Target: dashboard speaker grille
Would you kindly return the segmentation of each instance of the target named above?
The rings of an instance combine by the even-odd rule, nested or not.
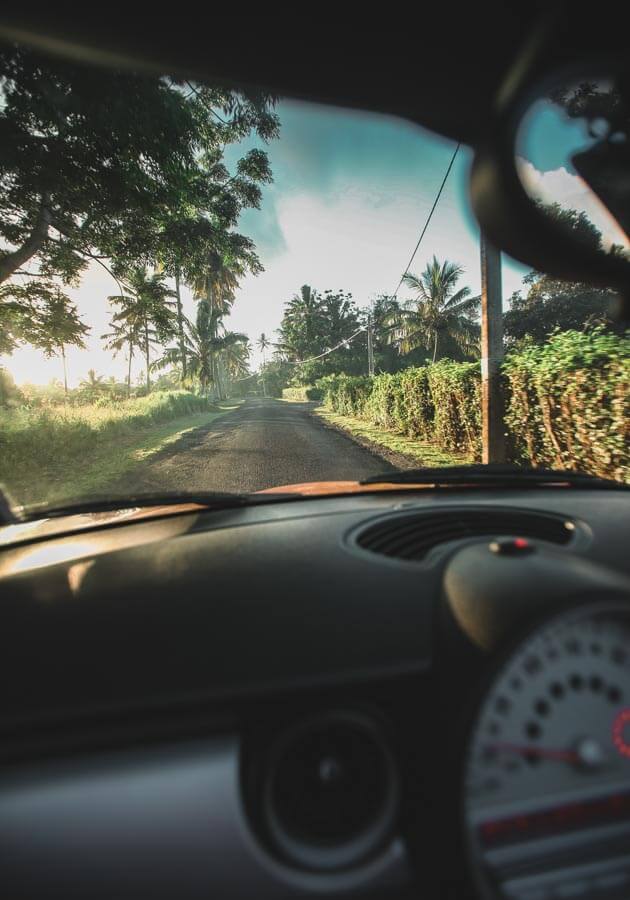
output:
[[[375,523],[359,533],[356,542],[363,549],[374,553],[405,560],[414,561],[422,560],[432,548],[450,541],[480,536],[516,536],[542,540],[559,545],[567,545],[573,538],[575,526],[561,517],[509,508],[459,509],[452,509],[393,516]]]

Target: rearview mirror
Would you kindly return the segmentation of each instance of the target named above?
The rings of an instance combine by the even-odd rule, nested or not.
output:
[[[541,77],[541,65],[533,63],[531,53],[528,65],[521,65],[496,99],[496,129],[477,150],[471,174],[471,200],[482,229],[496,246],[528,265],[562,279],[586,282],[615,289],[620,295],[620,316],[630,319],[630,67],[626,61],[572,62]]]

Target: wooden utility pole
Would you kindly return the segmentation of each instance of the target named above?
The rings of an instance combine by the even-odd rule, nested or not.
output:
[[[368,363],[368,376],[374,376],[375,372],[374,362],[373,339],[373,330],[371,314],[368,314],[367,335]]]
[[[503,358],[503,334],[501,268],[500,251],[488,243],[482,232],[481,239],[481,274],[482,296],[481,351],[482,397],[482,463],[498,463],[505,462],[506,455],[505,448],[504,401],[502,390],[500,368]]]

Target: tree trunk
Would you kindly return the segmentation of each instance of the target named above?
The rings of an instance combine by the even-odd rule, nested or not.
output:
[[[17,270],[41,249],[48,236],[52,215],[48,205],[49,198],[45,195],[42,199],[35,223],[29,236],[21,247],[0,257],[0,283],[6,281]]]
[[[175,285],[177,305],[177,315],[179,339],[180,350],[182,371],[182,383],[187,377],[187,366],[186,349],[184,327],[184,321],[181,297],[180,288],[180,271],[177,267],[175,274]]]
[[[218,395],[218,401],[225,399],[225,393],[223,383],[223,379],[222,364],[221,355],[217,354],[215,358],[216,372],[216,379]]]
[[[64,393],[65,399],[67,402],[68,393],[67,370],[67,365],[65,352],[65,348],[64,344],[60,344],[63,364],[64,384]]]
[[[131,374],[133,351],[133,344],[131,340],[129,342],[129,359],[128,366],[127,389],[127,398],[130,399],[131,395]]]
[[[144,327],[145,347],[146,373],[146,379],[147,395],[150,391],[151,387],[149,370],[150,362],[149,333],[148,335],[148,322],[145,321]]]
[[[435,363],[436,361],[438,342],[438,334],[437,329],[435,333],[434,345],[433,358],[432,362]]]

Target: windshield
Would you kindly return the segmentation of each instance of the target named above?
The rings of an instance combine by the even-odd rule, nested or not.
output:
[[[630,338],[609,319],[610,291],[559,281],[498,256],[482,278],[480,236],[466,197],[471,151],[400,119],[289,100],[258,90],[96,68],[7,44],[0,49],[0,484],[17,506],[55,506],[97,498],[124,499],[144,493],[255,492],[299,484],[301,492],[340,492],[353,483],[401,469],[459,466],[484,459],[481,318],[482,284],[499,295],[493,333],[499,334],[497,376],[502,406],[500,461],[574,470],[624,482],[630,480],[628,420]],[[539,143],[527,163],[530,181],[571,180],[562,216],[593,241],[624,251],[624,237],[615,223],[582,201],[578,184]]]

